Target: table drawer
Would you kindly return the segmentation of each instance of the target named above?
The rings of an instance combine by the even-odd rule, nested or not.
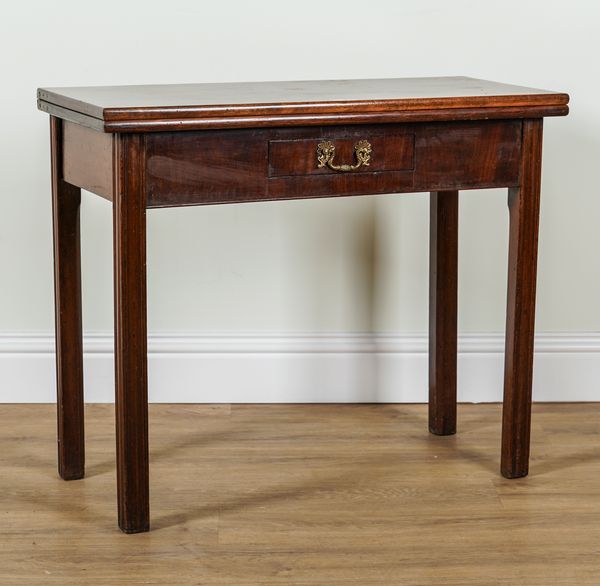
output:
[[[356,136],[330,136],[325,132],[320,138],[284,140],[270,140],[269,145],[269,177],[349,173],[370,173],[414,169],[414,134],[383,133],[375,134],[364,132],[361,139]]]

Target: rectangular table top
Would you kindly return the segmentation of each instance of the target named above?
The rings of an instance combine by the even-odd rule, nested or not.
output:
[[[567,114],[568,94],[464,77],[430,77],[419,78],[270,82],[214,83],[193,84],[43,88],[38,90],[38,107],[51,114],[109,132],[161,130],[176,130],[207,127],[211,128],[347,123],[390,122],[406,121],[536,117]]]

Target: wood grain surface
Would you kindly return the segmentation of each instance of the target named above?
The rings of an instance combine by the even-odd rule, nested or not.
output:
[[[441,437],[427,434],[427,405],[151,405],[149,418],[151,439],[153,532],[126,536],[115,527],[114,411],[112,405],[87,405],[87,478],[66,484],[55,475],[55,414],[53,405],[0,405],[0,583],[36,585],[248,585],[465,586],[582,586],[598,584],[600,529],[600,404],[534,404],[530,477],[508,481],[497,475],[501,417],[501,405],[459,405],[460,435]]]
[[[527,475],[528,470],[533,371],[538,239],[540,204],[543,120],[532,120],[523,122],[523,143],[520,176],[522,182],[518,188],[509,189],[508,199],[509,215],[509,245],[505,356],[504,401],[501,474],[510,479]]]
[[[113,136],[109,134],[98,132],[75,123],[69,122],[63,122],[62,143],[63,152],[62,161],[62,173],[65,181],[112,201],[113,197]]]
[[[568,114],[568,94],[465,77],[431,77],[417,78],[337,80],[153,85],[44,88],[38,90],[38,108],[59,117],[109,132],[134,132],[204,128],[245,127],[353,123],[536,117]]]
[[[456,433],[457,373],[457,332],[458,286],[458,245],[459,195],[458,191],[443,191],[430,193],[429,307],[429,430],[436,435],[450,435]]]
[[[147,182],[147,205],[152,208],[162,207],[373,194],[516,186],[519,182],[522,121],[455,122],[451,124],[398,124],[211,131],[167,132],[146,134]],[[363,139],[373,142],[372,163],[356,172],[341,173],[317,168],[317,147],[320,142],[330,139],[341,152],[341,161],[352,162],[354,144]],[[388,153],[385,142],[392,148]]]
[[[64,122],[56,117],[50,117],[53,233],[54,257],[55,319],[56,351],[58,469],[61,476],[66,480],[83,478],[85,467],[83,365],[81,272],[80,216],[81,190],[65,181],[62,173],[63,161],[62,138]]]
[[[147,353],[146,236],[145,179],[145,160],[144,137],[140,135],[120,135],[115,150],[115,180],[113,214],[114,306],[115,326],[115,381],[118,508],[119,525],[125,533],[136,533],[149,530],[149,494]]]

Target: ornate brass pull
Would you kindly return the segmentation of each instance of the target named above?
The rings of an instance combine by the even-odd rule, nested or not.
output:
[[[372,152],[372,145],[366,140],[360,140],[354,147],[356,162],[355,164],[343,164],[337,165],[333,162],[335,154],[335,145],[330,141],[325,141],[318,144],[317,153],[318,168],[322,168],[326,166],[333,170],[338,171],[345,172],[358,170],[362,166],[369,166]]]

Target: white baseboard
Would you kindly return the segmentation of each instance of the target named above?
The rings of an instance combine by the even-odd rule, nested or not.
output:
[[[363,334],[233,335],[150,335],[149,340],[149,393],[151,402],[237,403],[252,402],[341,402],[427,402],[427,339],[425,335]],[[534,380],[534,399],[540,401],[600,401],[600,333],[541,334],[536,337]],[[54,339],[49,335],[0,335],[0,403],[55,402]],[[492,402],[501,400],[502,390],[504,338],[502,334],[460,336],[458,370],[459,400],[465,402]],[[84,337],[85,398],[87,402],[112,402],[114,395],[112,336],[95,334]]]

